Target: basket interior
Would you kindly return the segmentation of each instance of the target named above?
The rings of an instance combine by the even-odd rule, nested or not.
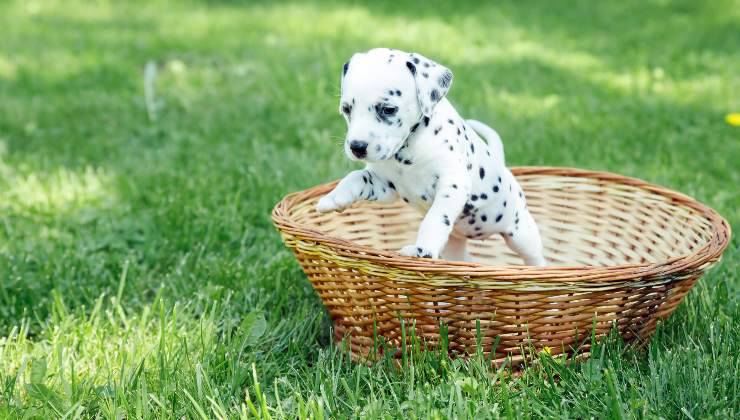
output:
[[[712,223],[701,212],[657,191],[597,178],[528,174],[516,176],[526,195],[528,206],[541,231],[545,256],[551,266],[606,266],[643,263],[656,263],[690,254],[712,239]],[[391,204],[359,203],[341,213],[318,214],[314,209],[318,196],[293,206],[290,217],[300,225],[359,245],[387,251],[396,251],[403,246],[414,242],[422,215],[401,201]],[[487,239],[469,241],[469,249],[475,261],[487,265],[522,265],[521,259],[510,251],[501,237],[497,235]]]

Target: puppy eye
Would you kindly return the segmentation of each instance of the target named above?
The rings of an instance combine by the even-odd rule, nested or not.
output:
[[[351,112],[351,108],[348,104],[344,104],[341,109],[342,113],[346,114],[344,115],[349,115]]]
[[[397,107],[385,106],[381,108],[381,113],[384,115],[389,116],[393,115],[397,112],[398,108]]]

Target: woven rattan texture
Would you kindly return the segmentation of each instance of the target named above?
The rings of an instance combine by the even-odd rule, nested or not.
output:
[[[315,202],[335,185],[329,184],[289,195],[274,208],[273,219],[287,246],[291,248],[332,318],[337,339],[348,338],[354,356],[367,356],[373,349],[376,335],[398,348],[401,344],[401,320],[431,347],[439,342],[440,324],[446,325],[451,355],[472,353],[479,339],[485,353],[498,362],[509,356],[515,361],[523,358],[523,349],[551,347],[554,354],[588,349],[588,339],[595,327],[596,336],[604,336],[614,324],[627,342],[644,342],[654,330],[659,319],[667,317],[708,267],[717,262],[729,241],[730,228],[727,222],[711,209],[682,194],[620,175],[567,168],[525,167],[513,169],[526,194],[528,206],[540,228],[549,267],[524,267],[499,237],[469,243],[475,263],[454,262],[403,257],[393,252],[414,241],[421,215],[400,201],[389,206],[362,202],[341,213],[320,214],[314,211]]]

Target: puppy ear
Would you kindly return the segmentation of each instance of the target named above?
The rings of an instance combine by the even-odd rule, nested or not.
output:
[[[451,87],[453,76],[452,72],[447,68],[425,57],[415,53],[410,53],[408,59],[406,66],[415,78],[418,99],[420,107],[424,116],[430,117],[434,108],[441,99],[445,97]]]
[[[344,80],[346,75],[348,71],[351,60],[351,57],[350,60],[349,60],[343,64],[342,71],[340,78],[340,97],[343,90]],[[343,115],[341,101],[338,108],[339,112],[339,113]]]

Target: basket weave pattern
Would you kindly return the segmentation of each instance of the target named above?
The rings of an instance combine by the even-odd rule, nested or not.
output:
[[[592,329],[598,337],[607,334],[614,322],[625,341],[642,343],[655,331],[657,320],[668,317],[706,269],[718,261],[730,238],[730,225],[713,210],[684,195],[634,179],[614,174],[567,168],[525,167],[512,169],[525,192],[530,211],[540,227],[548,268],[525,267],[499,237],[469,241],[470,252],[477,263],[455,262],[404,257],[394,252],[414,241],[422,215],[402,202],[386,205],[362,202],[341,213],[319,214],[314,209],[316,202],[336,185],[332,183],[287,196],[273,210],[273,220],[332,317],[337,342],[348,336],[352,355],[364,358],[373,352],[376,334],[393,346],[401,347],[401,322],[414,326],[415,334],[431,347],[439,344],[440,324],[447,325],[448,348],[452,356],[473,353],[479,341],[484,354],[498,363],[509,357],[515,362],[523,358],[528,347],[551,347],[553,354],[587,351]]]

